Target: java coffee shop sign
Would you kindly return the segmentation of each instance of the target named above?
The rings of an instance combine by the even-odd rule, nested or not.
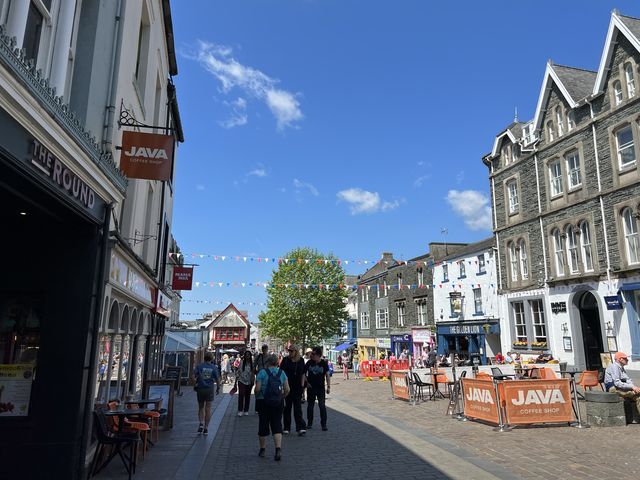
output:
[[[170,135],[153,134],[129,131],[124,131],[122,138],[122,147],[120,161],[120,169],[129,178],[167,181],[171,180],[173,168],[174,146],[174,137]]]

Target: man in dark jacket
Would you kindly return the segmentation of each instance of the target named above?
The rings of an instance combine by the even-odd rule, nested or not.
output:
[[[296,426],[296,431],[299,436],[306,435],[306,425],[302,416],[302,410],[301,403],[303,390],[305,361],[301,356],[297,345],[292,344],[288,348],[288,356],[283,358],[280,366],[287,376],[290,389],[290,393],[285,399],[285,406],[283,415],[284,425],[283,434],[289,434],[291,424],[291,413],[292,407]]]

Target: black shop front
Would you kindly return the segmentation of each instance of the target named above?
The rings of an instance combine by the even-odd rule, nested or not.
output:
[[[3,273],[0,277],[0,478],[79,478],[83,475],[84,457],[90,428],[92,361],[96,340],[94,333],[99,317],[105,246],[103,234],[108,205],[87,182],[91,181],[86,170],[80,175],[79,161],[52,151],[57,142],[43,133],[31,134],[0,107],[0,220],[2,227],[0,250],[3,254]]]

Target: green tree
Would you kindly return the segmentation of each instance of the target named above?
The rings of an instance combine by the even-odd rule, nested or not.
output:
[[[266,335],[277,338],[284,342],[292,340],[305,348],[310,345],[317,344],[323,339],[340,333],[344,323],[348,317],[345,307],[345,301],[348,294],[343,284],[345,273],[339,261],[332,255],[323,255],[313,248],[296,248],[282,257],[289,260],[280,262],[278,268],[273,271],[271,284],[267,289],[267,311],[260,313],[261,329]]]

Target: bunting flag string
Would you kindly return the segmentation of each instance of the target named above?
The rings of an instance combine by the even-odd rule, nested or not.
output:
[[[480,288],[481,284],[454,283],[446,282],[447,283],[419,285],[418,284],[396,285],[398,284],[390,285],[378,284],[369,285],[347,284],[322,284],[300,283],[292,283],[248,282],[205,282],[197,281],[193,283],[196,288],[212,287],[223,288],[227,287],[234,288],[259,287],[264,288],[284,288],[307,289],[322,289],[329,290],[333,289],[356,290],[361,290],[365,288],[369,290],[401,290],[432,289],[441,288],[450,286],[453,290],[462,288],[465,286]],[[490,287],[495,288],[493,282]]]
[[[327,258],[312,259],[306,258],[287,258],[272,256],[259,257],[255,256],[222,255],[218,255],[203,253],[189,253],[185,254],[177,253],[170,253],[169,257],[179,262],[181,258],[188,257],[195,259],[212,259],[213,261],[247,263],[258,263],[267,265],[296,263],[301,264],[303,263],[308,264],[310,263],[340,265],[373,265],[385,263],[388,266],[397,266],[406,265],[425,266],[431,268],[444,264],[448,265],[459,264],[465,262],[469,265],[477,265],[479,260],[461,260],[441,262],[418,260],[407,261],[403,260],[371,260],[361,259],[355,260]],[[490,263],[490,258],[486,258],[485,262]]]
[[[265,306],[268,304],[265,302],[243,301],[232,301],[210,300],[203,300],[183,299],[180,303],[189,303],[206,304],[225,305],[232,304],[236,305],[249,306]]]
[[[196,316],[202,318],[209,312],[204,312],[200,313],[196,312],[180,312],[180,317],[185,316]],[[245,316],[248,318],[254,318],[255,316],[254,314],[250,313],[249,313]]]

